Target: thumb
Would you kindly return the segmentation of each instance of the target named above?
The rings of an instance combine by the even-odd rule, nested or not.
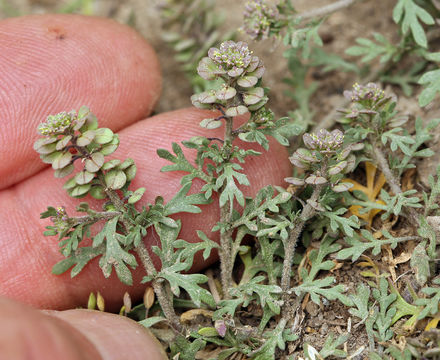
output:
[[[25,305],[6,298],[0,298],[0,358],[14,360],[28,359],[33,360],[59,359],[68,360],[95,360],[138,359],[161,360],[167,358],[160,344],[145,328],[128,318],[112,314],[89,310],[47,311],[39,311]]]

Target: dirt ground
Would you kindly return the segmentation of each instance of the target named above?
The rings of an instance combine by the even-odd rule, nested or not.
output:
[[[133,25],[155,48],[160,59],[164,79],[162,98],[154,111],[158,113],[190,106],[191,87],[173,59],[173,52],[162,42],[159,16],[154,6],[154,0],[93,0],[92,11],[94,15],[109,17],[121,22]],[[356,37],[369,35],[372,29],[383,34],[391,39],[397,36],[397,29],[391,16],[395,0],[365,0],[357,3],[349,8],[331,15],[322,27],[321,34],[325,40],[325,49],[338,54],[343,54],[345,49],[353,45]],[[336,302],[325,303],[319,306],[309,301],[305,306],[304,341],[313,345],[317,349],[321,348],[330,330],[337,334],[345,332],[353,319],[343,306]],[[266,66],[265,85],[271,88],[270,105],[278,116],[284,116],[293,106],[292,101],[283,94],[287,86],[281,81],[286,74],[286,62],[282,55],[284,49],[282,45],[276,46],[270,39],[251,45],[255,54],[262,58]],[[356,78],[352,75],[331,72],[324,74],[316,73],[310,74],[310,80],[317,79],[321,80],[321,86],[313,99],[313,107],[316,113],[314,121],[318,122],[341,102],[343,90],[349,88]],[[0,0],[0,19],[17,14],[42,13],[58,11],[68,1],[44,0]],[[435,102],[424,110],[418,108],[416,97],[404,98],[398,89],[394,89],[402,99],[399,104],[402,112],[428,119],[440,116],[440,104]],[[217,1],[218,8],[226,13],[225,29],[238,28],[241,24],[244,1],[230,0]],[[333,273],[339,283],[345,283],[349,291],[354,291],[361,278],[358,267],[346,261],[342,267]],[[418,169],[417,186],[422,187],[426,185],[428,174],[433,172],[440,161],[440,144],[433,144],[436,155],[427,161],[419,163]],[[365,331],[360,331],[361,327],[355,327],[353,322],[347,350],[351,352],[367,344]],[[330,0],[293,0],[294,6],[300,11],[334,2]],[[398,270],[404,272],[404,265]],[[352,61],[347,55],[345,59]]]

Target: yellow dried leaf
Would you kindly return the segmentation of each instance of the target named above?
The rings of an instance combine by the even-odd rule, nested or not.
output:
[[[349,191],[357,190],[363,192],[367,196],[369,201],[374,202],[380,204],[386,204],[381,200],[376,199],[382,188],[386,182],[384,175],[381,172],[376,179],[376,175],[377,169],[373,164],[369,162],[365,162],[366,178],[367,182],[366,186],[360,184],[354,180],[350,179],[344,179],[344,182],[349,182],[353,184],[353,187]],[[360,218],[366,221],[370,228],[374,218],[381,210],[377,209],[373,209],[366,213],[359,214],[362,208],[363,207],[359,205],[354,205],[349,208],[350,212]]]
[[[183,313],[180,317],[180,321],[183,323],[187,323],[196,320],[197,316],[202,316],[206,318],[212,318],[213,313],[214,312],[209,310],[203,309],[192,309]]]
[[[433,329],[436,329],[440,320],[440,313],[437,313],[434,318],[429,321],[425,328],[425,332],[426,331]]]
[[[153,305],[155,300],[155,294],[153,288],[149,286],[150,287],[147,287],[144,293],[143,300],[144,306],[145,304],[146,309],[150,309]]]

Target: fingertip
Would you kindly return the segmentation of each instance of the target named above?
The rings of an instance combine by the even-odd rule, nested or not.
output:
[[[104,312],[76,309],[78,310],[56,311],[50,311],[46,312],[48,315],[56,317],[68,323],[85,336],[95,347],[104,360],[118,360],[124,358],[132,360],[141,360],[145,359],[154,360],[163,360],[168,358],[159,341],[153,336],[149,330],[126,317]]]
[[[37,137],[36,128],[50,114],[77,109],[86,104],[99,117],[101,126],[110,127],[114,130],[118,130],[148,115],[159,98],[161,86],[161,78],[158,60],[152,47],[137,33],[129,27],[104,18],[56,14],[58,15],[34,15],[8,19],[0,23],[0,76],[2,80],[0,88],[0,152],[2,159],[0,166],[0,188],[5,188],[37,172],[44,166],[31,146]]]

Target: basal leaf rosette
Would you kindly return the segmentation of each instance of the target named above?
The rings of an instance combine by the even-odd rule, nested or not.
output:
[[[207,80],[220,80],[220,82],[214,89],[193,95],[191,99],[194,106],[203,109],[222,110],[224,116],[233,117],[257,110],[264,106],[268,100],[264,90],[258,84],[264,73],[265,68],[262,61],[249,50],[248,45],[243,42],[226,41],[221,44],[219,48],[211,48],[208,52],[208,57],[203,58],[200,62],[198,68],[198,72],[201,77]],[[221,125],[221,117],[213,119],[205,119],[201,125],[208,128],[215,128]]]
[[[338,130],[329,131],[322,129],[315,133],[308,133],[304,134],[303,139],[306,148],[298,148],[289,159],[293,165],[305,171],[305,178],[300,178],[288,177],[285,181],[296,186],[311,185],[315,186],[327,184],[336,192],[342,192],[347,190],[353,185],[349,183],[341,183],[342,175],[351,172],[354,168],[356,164],[356,156],[350,152],[362,149],[363,145],[358,143],[354,144],[344,145],[344,135],[342,131]]]
[[[75,161],[81,159],[82,169],[65,183],[64,187],[72,197],[82,197],[89,193],[95,198],[102,199],[106,197],[104,190],[105,186],[114,190],[120,189],[135,176],[136,170],[133,160],[128,159],[123,162],[119,160],[111,160],[105,163],[105,156],[112,154],[119,146],[119,136],[107,128],[98,128],[98,120],[87,107],[82,107],[78,112],[72,111],[68,113],[64,112],[54,115],[50,115],[45,122],[39,125],[38,132],[42,137],[34,143],[34,148],[40,155],[43,162],[50,164],[55,171],[55,176],[60,178],[70,175],[74,170]]]

